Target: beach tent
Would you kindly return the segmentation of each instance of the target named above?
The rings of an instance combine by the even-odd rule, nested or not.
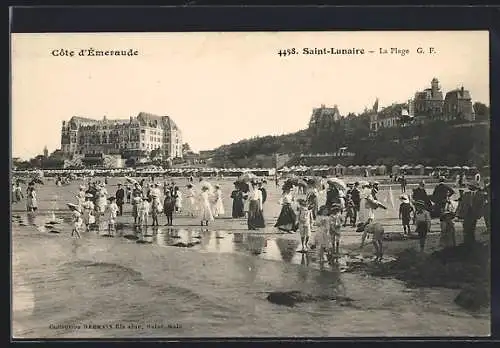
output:
[[[382,176],[387,174],[387,167],[384,165],[379,165],[376,170],[377,175],[378,175]]]
[[[421,164],[419,164],[414,167],[414,174],[417,175],[421,176],[425,174],[425,167]]]
[[[341,175],[341,176],[345,174],[345,166],[341,165],[342,164],[337,164],[335,167],[335,175]]]
[[[392,168],[392,174],[395,175],[399,175],[401,170],[401,167],[398,165],[393,165]]]

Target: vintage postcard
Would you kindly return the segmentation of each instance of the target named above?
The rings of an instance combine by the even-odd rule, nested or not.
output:
[[[317,337],[381,337],[490,336],[490,166],[489,33],[485,31],[434,31],[348,32],[65,33],[11,34],[12,77],[11,152],[12,328],[13,338],[44,338]]]

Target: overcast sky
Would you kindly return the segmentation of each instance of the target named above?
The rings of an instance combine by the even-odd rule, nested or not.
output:
[[[314,107],[337,104],[342,114],[361,111],[372,106],[377,96],[381,106],[407,101],[417,90],[427,88],[433,77],[438,77],[444,92],[463,86],[470,90],[473,100],[489,104],[489,41],[488,32],[325,32],[251,33],[207,33],[55,34],[12,34],[12,153],[14,157],[29,158],[39,154],[46,144],[50,152],[60,147],[60,123],[75,115],[93,118],[128,118],[142,111],[171,116],[182,130],[184,139],[196,151],[205,150],[251,137],[293,132],[306,127]],[[377,53],[358,56],[329,55],[325,56],[300,55],[280,57],[277,51],[293,47],[301,51],[305,47],[362,48],[378,52],[380,47],[410,49],[410,55],[382,55]],[[137,57],[55,57],[50,54],[53,49],[80,50],[90,47],[103,50],[132,48],[140,53]],[[435,47],[436,54],[416,54],[417,47]]]

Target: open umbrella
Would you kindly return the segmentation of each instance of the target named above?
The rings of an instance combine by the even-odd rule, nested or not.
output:
[[[79,209],[80,209],[78,205],[71,203],[67,203],[68,208],[73,211],[79,211]]]
[[[36,177],[32,179],[31,182],[37,184],[42,184],[43,186],[44,182],[38,177]]]
[[[316,177],[315,178],[311,178],[307,180],[308,185],[312,186],[319,189],[320,187],[321,189],[322,185],[321,179],[320,179]]]
[[[347,191],[347,187],[346,183],[342,180],[338,178],[334,177],[335,178],[330,178],[326,181],[329,185],[333,185],[338,189],[343,191]]]
[[[138,181],[134,179],[129,177],[125,177],[125,178],[127,181],[128,182],[135,185],[137,182],[138,184]]]
[[[258,177],[254,174],[250,172],[245,172],[240,176],[238,180],[241,181],[246,182],[250,182],[250,181],[258,179]]]

